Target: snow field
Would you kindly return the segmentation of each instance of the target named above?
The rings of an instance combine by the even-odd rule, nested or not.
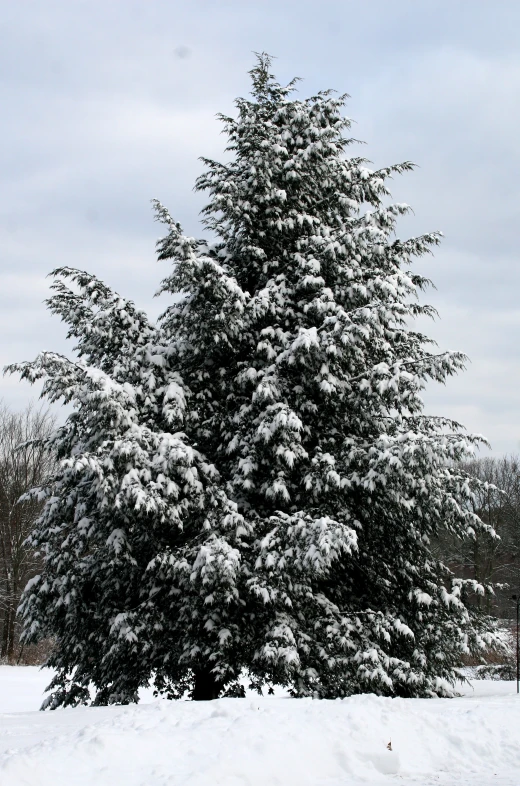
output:
[[[364,694],[339,701],[314,701],[309,699],[267,698],[226,699],[205,703],[156,701],[146,694],[139,706],[71,709],[44,713],[27,710],[38,705],[49,676],[31,668],[0,667],[0,786],[181,786],[351,786],[355,784],[458,784],[516,786],[520,783],[520,705],[513,683],[474,682],[475,692],[466,688],[466,696],[452,700],[386,699]],[[391,739],[392,751],[386,748]]]

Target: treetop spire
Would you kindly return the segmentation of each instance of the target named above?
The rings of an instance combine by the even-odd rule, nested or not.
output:
[[[298,77],[293,78],[286,86],[282,86],[271,71],[271,65],[274,58],[265,52],[255,53],[257,61],[256,64],[249,72],[252,82],[252,96],[259,101],[278,101],[293,92],[297,83],[302,80]]]

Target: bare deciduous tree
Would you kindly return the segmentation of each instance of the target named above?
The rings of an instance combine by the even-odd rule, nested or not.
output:
[[[44,446],[44,440],[54,428],[55,419],[47,410],[30,405],[22,412],[14,412],[0,403],[0,658],[13,663],[18,636],[16,613],[21,594],[28,580],[37,572],[38,564],[37,557],[25,542],[40,509],[40,503],[33,499],[20,501],[20,497],[30,489],[41,485],[52,468],[53,458]]]

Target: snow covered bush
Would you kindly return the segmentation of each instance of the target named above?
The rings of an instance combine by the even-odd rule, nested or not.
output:
[[[409,208],[389,203],[388,179],[413,168],[410,162],[371,172],[364,159],[346,156],[350,123],[342,114],[345,98],[327,91],[301,101],[271,76],[269,58],[262,54],[252,72],[252,99],[237,99],[237,118],[222,117],[232,157],[227,165],[207,160],[196,187],[210,194],[203,218],[210,240],[188,238],[159,201],[154,206],[168,233],[158,244],[159,257],[174,263],[160,290],[178,295],[156,325],[91,275],[68,269],[57,270],[50,308],[69,324],[69,335],[78,339],[78,361],[45,352],[34,362],[13,367],[28,380],[45,379],[44,395],[71,403],[75,409],[51,441],[62,462],[45,494],[46,506],[31,541],[45,556],[45,570],[26,590],[22,606],[28,642],[52,634],[58,643],[49,663],[58,670],[49,707],[87,701],[90,686],[98,703],[134,701],[139,687],[152,681],[158,690],[175,697],[190,689],[195,699],[240,693],[239,678],[245,671],[254,686],[284,684],[297,696],[337,697],[363,691],[402,696],[450,695],[463,653],[476,653],[493,640],[485,619],[465,603],[466,586],[432,555],[429,541],[443,530],[468,539],[483,525],[470,506],[476,481],[458,466],[476,443],[456,422],[424,414],[421,392],[428,379],[442,382],[464,367],[461,353],[436,352],[428,338],[410,327],[416,317],[434,312],[417,298],[428,282],[412,268],[413,259],[431,251],[440,238],[435,233],[403,241],[394,236],[396,221]]]

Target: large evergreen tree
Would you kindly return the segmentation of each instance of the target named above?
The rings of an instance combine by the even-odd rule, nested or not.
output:
[[[294,82],[283,88],[270,73],[270,59],[262,54],[252,72],[253,98],[237,100],[237,118],[222,117],[233,157],[227,165],[208,160],[196,187],[211,195],[203,218],[211,240],[187,238],[160,202],[154,206],[169,232],[159,243],[159,257],[175,263],[161,290],[183,296],[167,309],[157,327],[91,276],[67,269],[59,271],[50,305],[79,339],[79,363],[49,354],[17,367],[27,379],[46,378],[46,394],[72,402],[76,408],[54,440],[63,460],[32,542],[46,554],[45,571],[26,591],[23,608],[28,638],[52,634],[58,642],[50,663],[58,669],[51,706],[86,700],[89,683],[98,703],[134,700],[138,687],[152,679],[159,690],[178,697],[189,687],[195,699],[240,691],[239,677],[246,670],[254,685],[285,684],[297,695],[340,696],[362,691],[409,696],[449,695],[462,654],[480,650],[492,640],[483,619],[464,602],[465,585],[431,555],[430,540],[444,530],[465,538],[484,526],[470,506],[475,483],[457,463],[469,455],[477,438],[465,436],[458,423],[425,415],[420,393],[428,379],[442,382],[464,366],[461,353],[438,353],[428,338],[410,327],[415,317],[434,312],[417,298],[428,282],[410,267],[439,241],[436,233],[404,241],[394,238],[396,219],[409,208],[388,203],[388,179],[413,167],[407,163],[372,172],[361,158],[346,157],[348,122],[342,115],[345,98],[326,91],[304,101],[293,98]]]

